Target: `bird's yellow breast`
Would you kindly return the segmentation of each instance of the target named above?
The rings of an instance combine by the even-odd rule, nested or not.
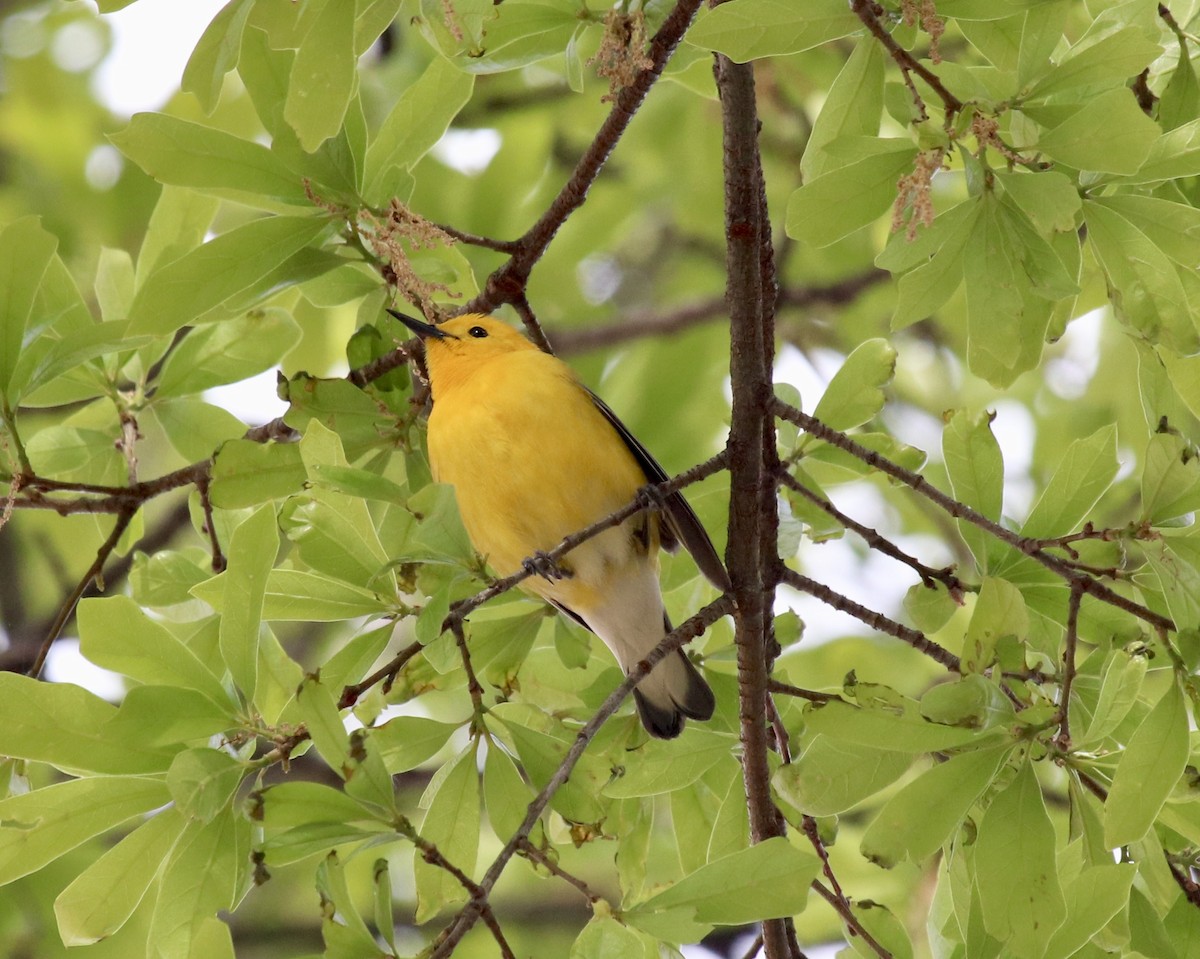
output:
[[[469,377],[437,397],[428,424],[428,445],[434,478],[454,486],[462,520],[477,550],[486,555],[497,574],[507,575],[519,569],[523,559],[538,550],[550,550],[565,537],[627,504],[647,479],[622,440],[563,362],[538,350],[499,354],[473,369]],[[632,550],[629,534],[592,540],[591,550]],[[614,556],[601,558],[604,563],[628,561]]]

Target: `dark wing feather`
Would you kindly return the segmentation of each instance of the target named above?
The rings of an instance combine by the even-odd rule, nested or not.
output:
[[[673,553],[681,543],[689,551],[702,573],[719,589],[726,591],[731,588],[728,575],[705,529],[681,492],[677,490],[666,496],[663,502],[665,524],[661,527],[661,546]],[[589,394],[597,408],[612,425],[640,466],[648,481],[655,484],[666,482],[669,478],[661,466],[600,397],[588,389]]]

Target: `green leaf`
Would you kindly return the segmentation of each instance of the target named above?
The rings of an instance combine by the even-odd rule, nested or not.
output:
[[[1046,946],[1045,959],[1066,959],[1077,954],[1093,936],[1099,933],[1112,918],[1128,904],[1130,888],[1138,868],[1131,863],[1086,866],[1064,889],[1068,918],[1053,934]]]
[[[96,776],[71,780],[0,800],[0,886],[36,871],[88,840],[167,802],[170,797],[161,779],[131,776]]]
[[[1106,87],[1120,87],[1123,93],[1128,79],[1138,74],[1162,53],[1159,43],[1151,42],[1140,29],[1130,26],[1109,34],[1089,45],[1077,44],[1032,85],[1027,94],[1028,99],[1043,99],[1072,89],[1076,96],[1089,90]]]
[[[165,361],[159,379],[159,395],[169,396],[200,392],[211,387],[243,380],[272,367],[300,340],[301,330],[288,312],[277,307],[250,312],[230,320],[192,329]]]
[[[1115,479],[1119,466],[1116,454],[1117,431],[1115,425],[1110,424],[1099,429],[1089,437],[1073,440],[1031,511],[1021,531],[1022,535],[1036,539],[1057,537],[1072,532],[1088,516]]]
[[[839,166],[803,185],[790,196],[786,213],[786,231],[788,235],[819,247],[825,247],[875,221],[890,209],[896,200],[898,180],[911,170],[917,150],[906,140],[880,140],[875,142],[882,150]],[[734,6],[723,5],[715,10],[736,9],[747,0],[739,0]],[[836,218],[827,214],[832,208],[838,211]]]
[[[418,716],[401,716],[390,720],[383,725],[372,730],[371,737],[374,744],[380,750],[386,766],[391,773],[398,774],[420,766],[438,753],[461,724],[455,723],[445,723]]]
[[[1200,210],[1190,205],[1142,195],[1115,195],[1096,198],[1093,202],[1118,214],[1138,229],[1173,261],[1188,270],[1192,270],[1196,263],[1196,246],[1200,236]]]
[[[359,912],[354,898],[351,894],[345,871],[336,851],[331,851],[317,868],[316,885],[322,901],[322,934],[327,946],[327,954],[350,959],[385,959]]]
[[[123,926],[142,901],[186,823],[176,810],[168,808],[153,816],[97,858],[58,895],[53,904],[60,936],[67,947],[89,945],[114,935]]]
[[[706,929],[718,925],[743,925],[763,919],[796,915],[805,908],[810,884],[819,872],[820,863],[811,853],[800,850],[785,838],[775,837],[710,863],[642,903],[623,912],[628,923],[651,934],[680,941],[670,934],[677,929]]]
[[[815,0],[800,7],[782,0],[739,0],[736,4],[712,8],[699,18],[685,38],[691,44],[725,54],[738,63],[762,57],[797,53],[861,30],[861,22],[840,0]]]
[[[199,39],[184,69],[180,85],[181,90],[195,94],[206,114],[211,114],[216,107],[225,75],[237,65],[243,31],[248,17],[254,6],[253,0],[230,0],[215,16]]]
[[[316,463],[307,467],[310,480],[315,487],[340,492],[352,497],[378,500],[401,506],[407,504],[410,494],[407,487],[370,470],[323,463]]]
[[[282,865],[341,844],[372,838],[382,833],[394,834],[394,823],[382,819],[380,813],[341,791],[318,783],[295,781],[270,787],[259,794],[261,805],[251,817],[261,819],[265,838],[264,844],[270,863]]]
[[[208,126],[160,113],[139,113],[134,116],[126,128],[110,136],[111,143],[159,183],[190,188],[227,197],[261,208],[273,209],[281,205],[309,207],[302,179],[267,147]]]
[[[1047,939],[1066,919],[1066,906],[1057,875],[1056,838],[1032,765],[1026,760],[1013,781],[993,798],[979,826],[974,858],[977,883],[985,928],[1020,959],[1041,959]]]
[[[289,538],[298,545],[303,560],[316,569],[365,587],[374,586],[388,568],[389,559],[376,530],[375,521],[361,498],[317,488],[306,497],[297,497],[287,502],[281,521]],[[300,445],[302,459],[311,481],[322,467],[347,468],[340,437],[316,421],[312,421]]]
[[[575,737],[559,723],[546,719],[542,728],[532,728],[527,724],[536,720],[510,705],[502,704],[488,712],[489,721],[500,720],[502,730],[510,736],[525,773],[532,785],[539,789],[545,786],[563,761]],[[602,788],[612,779],[611,764],[594,749],[585,753],[576,765],[569,779],[551,798],[551,807],[569,820],[576,822],[596,822],[605,817],[606,801],[601,795]]]
[[[966,202],[955,206],[951,211],[936,218],[932,227],[922,231],[913,245],[937,242],[929,258],[899,278],[896,310],[891,322],[891,328],[897,331],[931,315],[946,303],[963,281],[966,243],[974,230],[981,208],[978,203]],[[908,242],[905,233],[897,232],[878,259],[881,266],[895,246]]]
[[[229,704],[219,705],[196,690],[176,685],[136,685],[126,693],[117,713],[104,729],[106,736],[114,740],[133,737],[146,746],[165,746],[178,748],[181,743],[206,739],[240,725]]]
[[[272,569],[267,578],[261,617],[265,621],[304,621],[329,622],[385,613],[390,608],[378,595],[370,591],[314,573],[285,569]],[[219,611],[224,611],[224,587],[226,572],[193,588],[192,593]]]
[[[912,763],[911,754],[877,748],[870,746],[836,741],[825,735],[816,735],[796,761],[777,770],[772,779],[772,785],[789,803],[808,815],[829,816],[844,812],[876,793],[902,776]]]
[[[1117,648],[1107,655],[1101,675],[1096,703],[1086,728],[1072,737],[1080,749],[1088,749],[1097,746],[1102,740],[1111,735],[1125,718],[1136,701],[1146,674],[1148,663],[1148,656],[1142,650],[1132,651],[1126,648]]]
[[[992,784],[999,770],[1011,751],[1011,746],[962,753],[934,766],[907,784],[890,798],[873,818],[861,842],[861,855],[888,869],[905,858],[916,863],[924,861],[950,840],[977,801]]]
[[[1183,438],[1170,433],[1156,433],[1150,437],[1145,454],[1141,488],[1142,516],[1152,525],[1161,525],[1200,508],[1200,459]]]
[[[136,552],[129,577],[135,602],[145,606],[168,606],[191,601],[190,589],[211,577],[211,568],[206,569],[199,565],[194,556],[170,549],[150,556]]]
[[[660,953],[657,945],[636,930],[629,928],[610,916],[594,915],[584,927],[571,947],[569,959],[657,959]]]
[[[1188,719],[1183,693],[1174,680],[1166,692],[1133,733],[1117,764],[1104,812],[1105,841],[1110,848],[1137,841],[1149,830],[1163,804],[1182,774],[1189,755]]]
[[[929,722],[916,711],[900,710],[870,709],[835,700],[822,704],[814,704],[806,710],[806,727],[809,732],[826,734],[833,740],[914,754],[955,748],[988,741],[983,734],[975,730]]]
[[[81,687],[63,683],[47,684],[12,672],[0,672],[0,755],[43,762],[68,771],[85,771],[101,774],[135,774],[165,771],[174,752],[149,746],[139,740],[114,736],[105,727],[117,714],[117,708]]]
[[[875,416],[884,405],[885,397],[881,388],[891,382],[895,369],[896,351],[884,338],[873,338],[860,343],[850,354],[831,380],[812,415],[834,429],[846,431],[861,425]]]
[[[39,218],[30,216],[13,221],[0,232],[0,396],[10,396],[14,371],[23,348],[26,329],[37,292],[57,247],[58,240],[41,227]]]
[[[1106,206],[1088,201],[1084,206],[1089,241],[1107,276],[1110,298],[1118,317],[1149,339],[1162,341],[1182,353],[1191,354],[1197,344],[1196,330],[1192,322],[1189,301],[1176,269],[1167,255],[1130,221]]]
[[[487,682],[500,688],[510,688],[535,641],[540,628],[545,621],[544,608],[535,608],[531,611],[494,620],[478,621],[473,625],[468,638],[472,661],[476,674]],[[528,609],[527,604],[518,604],[518,609]],[[445,594],[447,600],[451,598],[448,590]]]
[[[1074,168],[1104,173],[1135,174],[1147,159],[1155,142],[1161,132],[1157,124],[1142,112],[1130,91],[1122,84],[1120,88],[1107,91],[1089,99],[1075,112],[1039,138],[1037,148],[1053,159]],[[1105,137],[1096,137],[1097,129],[1105,129]]]
[[[511,4],[496,11],[479,3],[480,14],[474,13],[468,3],[457,4],[458,11],[468,17],[477,16],[485,29],[480,47],[465,50],[466,56],[456,57],[455,62],[460,69],[473,73],[491,73],[516,69],[561,54],[579,25],[579,21],[570,7],[538,3]]]
[[[1124,182],[1139,184],[1153,183],[1200,174],[1200,118],[1196,118],[1163,134],[1154,142],[1144,163],[1134,174],[1124,178]]]
[[[245,294],[299,251],[313,243],[329,229],[329,221],[322,217],[295,217],[270,216],[257,219],[222,234],[188,253],[155,269],[140,287],[130,310],[129,333],[169,334],[239,294]]]
[[[614,798],[624,798],[662,794],[686,787],[700,779],[708,769],[730,756],[733,742],[727,734],[713,732],[688,725],[680,737],[669,742],[651,741],[639,750],[637,762],[629,765],[622,776],[616,778],[604,788],[604,794]]]
[[[929,588],[919,581],[906,592],[904,603],[904,608],[914,625],[927,634],[935,633],[943,628],[960,606],[940,582],[935,588]]]
[[[218,911],[231,911],[246,892],[249,884],[251,826],[239,813],[228,809],[208,823],[192,823],[186,828],[172,852],[162,877],[148,937],[162,955],[178,956],[194,954],[190,951],[203,930],[210,937],[212,932],[204,927]]]
[[[838,166],[840,161],[825,150],[826,146],[842,137],[878,137],[883,104],[885,54],[882,46],[871,38],[859,41],[829,90],[808,138],[800,169],[806,183]]]
[[[222,657],[234,680],[248,700],[253,700],[257,682],[259,631],[263,616],[266,585],[279,549],[277,521],[274,508],[268,504],[259,508],[234,531],[228,550],[228,565],[223,578],[224,587],[219,636]]]
[[[201,194],[189,189],[164,186],[153,210],[137,260],[136,282],[140,286],[160,264],[169,262],[196,248],[204,239],[220,202],[217,198]]]
[[[1025,639],[1029,630],[1029,616],[1022,594],[1012,583],[995,577],[984,576],[964,641],[963,662],[965,667],[980,674],[994,663],[997,644],[1006,638]]]
[[[193,396],[175,397],[157,396],[147,410],[161,427],[170,445],[188,462],[198,462],[208,458],[226,443],[244,435],[247,426],[226,410]]]
[[[1001,451],[990,427],[993,414],[987,413],[972,416],[964,411],[956,411],[943,433],[943,454],[954,497],[990,519],[999,521],[1002,508],[1004,469]],[[990,536],[970,523],[960,522],[959,529],[980,568],[987,569],[992,541]]]
[[[117,595],[106,598],[88,598],[81,601],[78,612],[82,654],[97,665],[131,677],[143,683],[183,686],[197,691],[219,706],[232,712],[232,704],[218,678],[197,656],[193,651],[162,625],[152,620],[127,597]]]
[[[230,805],[243,779],[250,771],[248,767],[220,749],[206,748],[187,749],[176,755],[167,773],[166,782],[178,810],[186,817],[208,823]]]
[[[501,748],[493,743],[488,746],[483,773],[483,790],[488,819],[497,838],[504,842],[517,833],[525,818],[528,806],[534,797],[533,791],[521,776],[512,758]]]
[[[311,420],[315,419],[340,436],[347,458],[354,460],[366,450],[388,444],[390,430],[395,430],[395,421],[373,397],[344,379],[319,379],[300,373],[281,386],[281,397],[291,404],[284,418],[288,425],[305,433],[309,432]]]
[[[430,484],[415,493],[409,500],[408,509],[419,517],[419,522],[412,535],[404,546],[405,556],[413,558],[448,559],[468,564],[474,559],[474,550],[459,516],[453,487],[446,484]]]
[[[1178,631],[1200,629],[1200,541],[1193,537],[1170,535],[1145,547],[1145,557],[1149,566],[1155,574],[1169,613]]]
[[[236,509],[257,506],[269,500],[291,495],[302,488],[306,475],[298,445],[289,443],[262,443],[239,439],[226,442],[215,456],[210,491],[213,505],[225,509]]]
[[[421,837],[435,846],[447,860],[470,877],[474,872],[478,852],[480,828],[480,803],[479,778],[476,763],[476,744],[472,743],[439,772],[439,777],[431,783],[426,796],[428,810],[420,830]],[[416,923],[423,923],[448,905],[465,901],[470,895],[451,873],[418,857],[414,866],[417,898]]]
[[[347,777],[350,767],[350,751],[346,729],[331,690],[320,681],[319,675],[309,674],[302,682],[297,693],[297,706],[300,717],[321,756],[333,771],[343,778]]]
[[[385,203],[392,194],[397,168],[410,172],[415,165],[444,134],[456,115],[469,100],[474,87],[474,77],[460,70],[446,60],[436,56],[416,82],[405,89],[375,135],[366,154],[366,187],[364,194],[369,203]]]
[[[1076,282],[1052,246],[1040,236],[1017,205],[987,190],[979,200],[981,211],[965,247],[963,264],[966,286],[968,321],[968,360],[971,370],[999,388],[1011,384],[1019,374],[1037,365],[1051,315],[1051,301],[1077,293]]]
[[[295,131],[304,149],[310,154],[340,129],[357,82],[357,60],[354,44],[355,6],[336,0],[324,0],[309,17],[310,27],[296,55],[289,80],[283,117]]]
[[[1004,192],[1031,221],[1041,233],[1064,232],[1075,230],[1082,203],[1077,185],[1070,177],[1055,171],[1045,171],[1034,174],[1022,172],[995,171],[994,176],[1003,188]]]

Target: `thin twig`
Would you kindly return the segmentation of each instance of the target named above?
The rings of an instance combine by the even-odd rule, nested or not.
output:
[[[209,537],[212,557],[211,562],[211,567],[216,574],[225,570],[227,565],[226,559],[221,548],[215,524],[210,494],[210,474],[206,473],[197,479],[196,485],[205,519],[205,529]]]
[[[851,933],[860,937],[876,954],[881,959],[893,959],[892,953],[880,944],[862,924],[854,913],[847,902],[837,896],[827,888],[818,880],[814,880],[812,888],[827,901],[842,918]]]
[[[604,901],[604,897],[592,891],[585,881],[563,869],[527,838],[523,838],[518,847],[518,852],[534,861],[552,874],[564,880],[576,888],[592,905]]]
[[[785,569],[782,578],[783,583],[815,597],[833,608],[848,614],[876,630],[899,639],[954,672],[962,672],[959,658],[917,630],[899,623],[884,615],[861,605],[829,587],[791,569]]]
[[[468,304],[464,312],[490,312],[501,303],[513,303],[517,297],[522,296],[530,273],[559,229],[572,213],[582,205],[591,186],[676,48],[700,7],[701,0],[678,0],[649,44],[647,51],[651,65],[639,71],[631,82],[618,93],[609,114],[568,180],[545,212],[516,243],[517,248],[508,261],[490,275],[483,291]]]
[[[1062,701],[1058,707],[1058,736],[1054,738],[1059,748],[1066,753],[1070,748],[1070,689],[1075,680],[1075,644],[1079,637],[1079,604],[1085,594],[1077,583],[1072,583],[1067,608],[1067,638],[1063,644],[1062,663]]]
[[[468,691],[473,705],[473,729],[482,731],[485,709],[482,699],[483,689],[478,680],[472,665],[470,654],[461,620],[456,620],[450,627],[458,646],[467,680]]]
[[[572,355],[648,337],[670,336],[709,322],[727,321],[729,312],[726,297],[722,295],[662,311],[646,310],[624,315],[618,322],[580,328],[554,328],[553,335],[559,356]],[[777,302],[779,308],[805,308],[819,304],[838,305],[851,302],[864,291],[880,283],[891,275],[885,271],[872,268],[865,272],[828,285],[807,287],[785,287],[779,291]]]
[[[72,615],[81,596],[93,579],[100,577],[105,563],[118,544],[122,536],[136,513],[136,509],[118,513],[112,530],[107,538],[97,551],[96,557],[86,572],[65,599],[51,625],[27,674],[32,678],[38,678],[43,668],[51,648],[65,625]]]
[[[912,81],[911,74],[916,74],[930,86],[942,101],[945,110],[947,127],[951,124],[954,116],[963,109],[964,104],[944,86],[938,77],[896,42],[878,19],[883,10],[874,0],[851,0],[850,8],[885,48],[900,68],[906,84],[912,92],[923,120],[927,118],[924,102]]]
[[[529,334],[530,338],[542,351],[553,355],[554,351],[546,334],[523,291],[520,295],[514,298],[512,305]]]
[[[822,703],[841,698],[832,694],[805,689],[773,679],[768,682],[768,691],[804,699],[808,701]]]
[[[605,700],[593,716],[580,730],[563,760],[542,789],[528,807],[524,820],[493,862],[478,885],[488,895],[508,863],[544,812],[553,796],[567,780],[578,761],[604,722],[613,715],[638,682],[642,680],[658,662],[700,634],[718,619],[732,611],[733,599],[724,594],[669,633],[646,657],[630,670],[626,678]],[[473,898],[440,934],[429,959],[444,959],[451,955],[458,943],[480,917],[481,902]]]
[[[859,444],[845,434],[776,398],[772,401],[775,413],[866,464],[900,481],[934,503],[951,516],[975,525],[1059,575],[1070,584],[1078,583],[1083,591],[1158,628],[1176,631],[1172,620],[1116,592],[1088,575],[1075,571],[1063,560],[1044,551],[1037,540],[1022,536],[1009,530],[970,507],[937,489],[922,476]]]
[[[860,523],[842,512],[828,500],[811,490],[786,471],[781,471],[780,480],[789,488],[829,515],[846,528],[858,534],[868,546],[910,567],[919,575],[925,587],[934,588],[935,581],[942,583],[956,603],[962,605],[965,586],[950,567],[934,569],[906,553],[875,530]]]
[[[406,663],[422,650],[422,644],[417,640],[402,650],[388,663],[358,683],[349,685],[343,688],[337,708],[342,709],[352,707],[363,693],[381,681],[385,681],[384,692],[389,690],[397,675]]]

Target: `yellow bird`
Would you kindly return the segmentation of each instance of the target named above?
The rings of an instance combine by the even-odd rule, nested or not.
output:
[[[428,423],[428,451],[435,480],[453,485],[462,520],[476,550],[485,555],[496,573],[504,577],[530,566],[542,574],[522,581],[522,589],[541,597],[601,638],[627,673],[671,631],[658,583],[658,548],[687,547],[706,576],[723,590],[730,588],[727,574],[698,518],[678,491],[664,497],[661,511],[642,511],[573,549],[553,567],[541,556],[567,537],[630,503],[640,487],[668,479],[662,468],[601,400],[581,384],[567,364],[537,348],[512,327],[490,316],[467,314],[436,326],[389,311],[423,339],[433,401]],[[716,704],[709,686],[681,650],[661,661],[633,692],[643,725],[655,737],[672,738],[680,734],[686,717],[707,721]]]

